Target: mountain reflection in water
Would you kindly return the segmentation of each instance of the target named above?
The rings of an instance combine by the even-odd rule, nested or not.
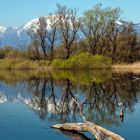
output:
[[[139,80],[134,80],[134,76],[139,76],[132,73],[123,73],[125,74],[114,73],[110,71],[91,71],[87,72],[75,71],[76,72],[64,71],[45,72],[35,71],[0,71],[0,103],[22,103],[29,108],[38,115],[41,120],[46,120],[50,122],[50,124],[69,122],[78,122],[83,121],[79,114],[79,108],[75,102],[76,99],[79,103],[82,110],[82,114],[86,117],[87,120],[96,123],[105,127],[115,129],[117,132],[117,128],[123,126],[123,118],[120,118],[120,113],[123,107],[124,117],[124,121],[126,115],[133,112],[135,109],[135,105],[139,102],[140,98],[140,87]],[[70,134],[72,139],[72,134],[64,132],[65,134],[70,136]],[[75,134],[76,136],[80,136],[80,134]]]

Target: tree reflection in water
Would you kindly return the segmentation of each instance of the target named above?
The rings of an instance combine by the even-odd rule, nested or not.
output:
[[[80,120],[79,109],[78,105],[76,104],[74,100],[78,100],[81,110],[82,108],[82,113],[86,118],[87,120],[92,121],[98,124],[103,124],[114,125],[119,126],[124,119],[119,117],[123,107],[123,113],[133,111],[135,103],[137,103],[140,96],[140,89],[138,81],[134,81],[132,72],[127,74],[122,74],[120,75],[116,74],[112,74],[112,78],[103,82],[99,82],[92,81],[88,84],[84,85],[77,83],[72,82],[67,78],[53,79],[53,76],[46,79],[33,79],[28,81],[28,88],[32,94],[32,107],[39,115],[41,119],[45,119],[46,117],[51,121],[56,123],[65,122],[76,122]]]

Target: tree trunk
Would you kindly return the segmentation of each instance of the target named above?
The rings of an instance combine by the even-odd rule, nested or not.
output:
[[[113,42],[113,46],[112,57],[112,61],[114,64],[115,59],[116,47],[117,47],[115,42],[114,44]]]
[[[69,59],[70,54],[70,50],[71,49],[67,48],[67,54],[66,59]]]
[[[51,49],[51,57],[50,59],[52,62],[53,58],[53,49]]]

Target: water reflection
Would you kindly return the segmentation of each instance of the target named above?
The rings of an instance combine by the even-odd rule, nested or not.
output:
[[[47,72],[33,71],[29,72],[25,71],[0,71],[0,103],[11,102],[21,102],[27,106],[37,114],[42,120],[46,119],[52,123],[69,122],[77,122],[82,121],[82,119],[79,112],[81,112],[87,120],[92,121],[98,124],[103,125],[107,125],[120,126],[125,118],[126,113],[134,111],[135,104],[139,101],[140,97],[140,85],[138,80],[134,80],[134,73],[122,73],[124,74],[113,73],[110,71],[106,71],[82,72],[77,71],[73,72],[67,71],[65,72],[61,71],[51,72],[53,73]],[[75,136],[75,135],[65,132],[63,132],[67,135]],[[80,134],[75,134],[76,138],[80,136]],[[88,139],[82,135],[83,139]],[[74,101],[76,100],[79,104]],[[123,116],[120,114],[123,113]]]
[[[69,137],[70,137],[75,140],[91,140],[91,139],[87,137],[87,136],[82,133],[71,131],[61,131],[63,134]]]

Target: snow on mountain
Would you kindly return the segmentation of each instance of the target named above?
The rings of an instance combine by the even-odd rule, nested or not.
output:
[[[2,47],[8,45],[18,48],[19,47],[23,47],[27,45],[31,42],[31,39],[27,32],[28,32],[29,29],[33,28],[35,30],[39,27],[37,27],[38,25],[37,24],[39,20],[39,18],[34,18],[36,19],[33,19],[22,26],[17,28],[18,27],[12,26],[11,26],[7,28],[0,26],[0,47]],[[50,26],[50,19],[49,21],[50,16],[47,17],[46,15],[47,27],[49,30]],[[54,18],[55,18],[55,16],[51,16]]]
[[[121,26],[123,23],[119,21],[116,21],[117,24]]]
[[[7,28],[6,28],[2,26],[0,26],[0,47],[2,47],[8,45],[12,46],[17,48],[26,46],[27,45],[31,42],[31,39],[27,32],[28,32],[29,29],[34,28],[34,30],[36,30],[38,25],[37,24],[39,20],[39,18],[34,18],[36,19],[33,19],[22,26],[20,27],[11,26]],[[57,19],[57,16],[53,15],[51,16],[47,16],[45,17],[47,22],[47,27],[49,30],[50,26],[50,18],[53,18],[54,21],[56,17]],[[140,22],[139,24],[135,24],[135,28],[140,35]],[[116,22],[120,27],[123,23],[121,21],[116,21]],[[58,41],[59,43],[61,42],[59,41]]]
[[[15,47],[19,47],[24,45],[25,44],[29,43],[30,38],[29,37],[28,35],[27,37],[27,33],[25,33],[23,34],[24,31],[23,31],[19,33],[19,29],[17,27],[11,26],[9,27],[4,30],[2,31],[4,32],[0,32],[0,47],[2,47],[8,45]]]
[[[140,34],[140,23],[136,23],[138,24],[133,24],[134,26],[135,31],[139,34]],[[122,21],[116,21],[117,25],[121,27],[123,25],[128,22]]]
[[[33,19],[22,26],[21,26],[19,30],[26,30],[27,31],[31,28],[37,28],[37,23],[39,22],[39,18],[34,18],[36,19]],[[46,17],[47,27],[47,28],[51,28],[50,25],[50,18],[53,18],[54,20],[58,17],[54,15],[50,16],[44,16],[45,19]]]
[[[11,26],[7,28],[5,28],[1,26],[0,27],[0,47],[2,47],[8,45],[18,48],[19,47],[23,47],[30,43],[31,41],[30,37],[27,33],[28,30],[38,22],[39,18],[35,18],[37,19],[34,19],[28,22],[22,26],[18,28],[14,26]]]
[[[39,20],[39,18],[36,18],[28,22],[24,25],[22,27],[23,30],[27,30],[31,28],[33,25],[37,24],[37,23]]]
[[[1,33],[5,32],[6,28],[2,26],[0,26],[0,33]]]

